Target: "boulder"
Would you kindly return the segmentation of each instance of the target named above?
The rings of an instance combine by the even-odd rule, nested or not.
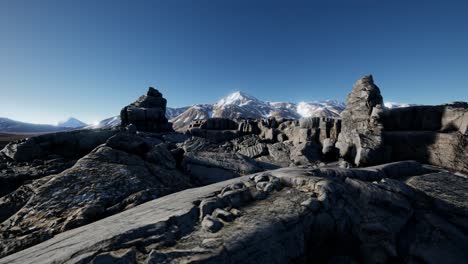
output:
[[[121,126],[125,127],[131,124],[135,126],[138,131],[155,132],[165,132],[172,131],[172,124],[167,121],[166,114],[166,107],[167,101],[158,90],[150,87],[146,95],[141,96],[138,100],[127,106],[122,109],[120,114],[121,120]]]

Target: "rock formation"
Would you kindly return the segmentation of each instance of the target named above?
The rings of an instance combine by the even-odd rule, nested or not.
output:
[[[466,227],[467,211],[466,178],[443,172],[430,172],[416,162],[401,162],[362,169],[315,169],[289,168],[255,174],[203,187],[187,190],[160,198],[91,224],[65,232],[45,242],[1,259],[0,263],[98,263],[102,261],[128,263],[369,263],[462,263],[468,258]]]
[[[303,118],[298,120],[278,118],[242,119],[214,118],[193,122],[187,133],[172,132],[164,116],[166,101],[157,90],[150,88],[148,94],[122,110],[123,127],[118,129],[82,130],[44,135],[10,143],[0,154],[0,263],[325,263],[462,263],[467,259],[468,179],[468,146],[467,142],[468,104],[460,103],[438,106],[418,106],[391,110],[383,108],[379,89],[369,75],[357,82],[348,98],[348,103],[341,120],[326,118]],[[389,159],[402,161],[364,168],[350,168],[384,162]],[[337,159],[339,154],[353,163]]]
[[[384,126],[384,135],[385,144],[391,148],[391,160],[397,160],[413,159],[422,162],[444,167],[457,171],[468,172],[468,133],[467,129],[468,125],[468,103],[456,103],[437,106],[415,106],[404,108],[388,110],[384,112],[383,120]]]
[[[166,117],[166,107],[167,101],[158,90],[150,87],[146,95],[142,96],[135,102],[125,107],[121,111],[121,125],[125,127],[130,124],[135,125],[138,131],[155,132],[161,132],[172,131],[172,125],[168,121]]]
[[[336,145],[340,151],[340,155],[346,159],[353,162],[357,166],[377,164],[382,163],[389,160],[388,151],[385,147],[382,136],[382,132],[383,126],[381,118],[383,111],[383,100],[379,89],[374,83],[373,77],[370,75],[364,77],[356,82],[351,93],[347,97],[346,108],[341,114],[342,123],[341,124],[341,132],[338,137]]]

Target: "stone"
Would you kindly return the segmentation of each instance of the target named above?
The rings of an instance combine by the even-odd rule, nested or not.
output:
[[[175,169],[177,164],[175,159],[174,156],[183,156],[183,154],[175,153],[174,154],[168,150],[168,146],[167,145],[163,143],[155,146],[145,154],[145,160],[152,163],[163,166],[166,168],[171,169]]]
[[[189,189],[150,201],[118,214],[65,232],[44,242],[0,259],[0,263],[89,263],[97,256],[107,256],[128,250],[138,245],[138,259],[154,263],[177,263],[189,260],[205,263],[216,263],[228,258],[231,262],[252,263],[286,263],[292,259],[298,259],[307,263],[312,262],[329,263],[335,261],[344,261],[348,263],[374,263],[395,260],[406,260],[417,259],[425,262],[463,263],[467,256],[464,246],[468,241],[464,231],[466,227],[467,205],[465,197],[467,178],[447,172],[443,172],[415,175],[408,168],[417,165],[413,162],[401,162],[370,167],[355,169],[323,168],[319,170],[295,167],[269,171],[268,176],[282,181],[288,186],[259,200],[253,199],[235,208],[243,213],[233,221],[224,223],[211,214],[198,219],[198,202],[221,193],[226,195],[246,188],[243,183],[256,176],[246,176],[202,187]],[[395,176],[396,167],[401,167],[406,182],[387,178]],[[157,244],[167,236],[174,236],[171,244]]]
[[[136,134],[137,132],[137,127],[135,125],[131,124],[129,124],[125,129],[128,133],[132,134]]]
[[[95,264],[107,264],[111,263],[120,264],[132,263],[136,263],[136,251],[133,249],[126,249],[128,250],[123,250],[106,253],[103,253],[99,254],[95,257],[93,259],[90,263]]]
[[[329,138],[328,138],[324,140],[322,144],[322,152],[324,159],[329,160],[336,160],[337,157],[339,153],[339,150],[335,147],[335,143],[333,139]]]
[[[226,180],[243,175],[254,173],[262,170],[255,161],[245,156],[239,154],[225,153],[198,152],[196,153],[187,153],[183,159],[182,166],[187,173],[196,181],[204,185]]]
[[[146,95],[141,96],[138,100],[127,106],[122,109],[120,114],[122,127],[126,127],[130,124],[134,125],[138,131],[155,132],[168,132],[172,131],[172,124],[167,121],[166,114],[166,107],[167,101],[158,90],[150,87]]]
[[[212,233],[218,232],[224,225],[223,224],[223,223],[216,218],[209,215],[208,215],[204,217],[201,224],[203,229]]]
[[[0,241],[0,257],[13,252],[38,243],[67,230],[88,224],[107,216],[112,215],[163,195],[191,187],[188,176],[162,166],[146,162],[140,156],[133,154],[134,148],[125,148],[130,152],[112,148],[107,145],[101,145],[89,154],[79,160],[69,169],[57,174],[38,179],[29,184],[28,189],[20,188],[10,194],[0,202],[0,208],[12,208],[1,212],[0,217],[7,219],[0,227],[0,233],[3,237]],[[14,236],[10,234],[10,230],[17,230]]]
[[[216,208],[218,209],[215,209],[212,215],[214,217],[222,220],[226,222],[232,222],[235,218],[236,216],[233,214],[232,213],[220,208]]]
[[[358,166],[379,164],[389,160],[388,149],[385,149],[382,134],[383,127],[382,116],[382,112],[383,100],[379,89],[374,83],[373,77],[370,75],[364,77],[356,82],[351,93],[348,96],[345,110],[341,114],[342,123],[336,146],[340,151],[340,156],[344,158]]]
[[[317,212],[318,211],[320,207],[320,202],[316,199],[310,198],[300,204],[303,206],[304,206],[313,212]]]
[[[142,156],[146,153],[151,149],[151,145],[143,138],[133,134],[125,133],[120,133],[113,136],[107,140],[106,145],[112,148],[124,151],[130,153]]]
[[[57,155],[58,157],[73,158],[78,158],[84,156],[96,147],[106,142],[106,140],[117,133],[119,131],[107,130],[75,130],[77,131],[61,132],[41,135],[9,143],[5,148],[0,151],[4,155],[13,160],[19,162],[30,162],[36,159],[44,159],[48,156],[53,155]]]

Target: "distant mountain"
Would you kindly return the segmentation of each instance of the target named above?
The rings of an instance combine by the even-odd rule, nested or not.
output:
[[[116,127],[120,125],[121,123],[120,116],[114,116],[100,121],[97,123],[86,126],[85,129],[104,129]]]
[[[35,124],[17,121],[11,119],[5,118],[0,118],[0,132],[6,132],[16,134],[40,133],[45,133],[65,131],[73,129],[69,127],[63,127],[51,125],[41,124]]]
[[[166,110],[166,115],[167,119],[170,119],[174,118],[178,116],[187,110],[191,106],[187,106],[185,107],[181,107],[175,108],[167,107]]]
[[[205,119],[209,117],[240,118],[266,118],[270,117],[296,119],[303,117],[309,117],[313,116],[322,117],[339,117],[339,113],[345,108],[345,104],[340,102],[331,100],[320,102],[302,102],[298,103],[284,102],[265,102],[245,93],[239,91],[231,94],[221,99],[216,104],[196,105],[190,107],[184,112],[178,116],[170,120],[174,125],[174,129],[178,130],[185,129],[191,121],[199,119]]]
[[[57,126],[61,127],[74,128],[81,128],[87,126],[87,124],[75,118],[71,117],[67,119],[68,120],[58,122]]]
[[[384,106],[389,109],[398,108],[413,106],[417,105],[415,104],[398,103],[394,102],[386,102],[385,101]]]

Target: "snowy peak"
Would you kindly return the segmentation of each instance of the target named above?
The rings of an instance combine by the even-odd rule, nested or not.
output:
[[[58,122],[57,125],[57,126],[61,127],[70,128],[79,128],[87,126],[87,124],[75,118],[71,117],[67,119],[68,120]]]
[[[235,92],[219,100],[215,105],[215,107],[221,108],[230,105],[244,106],[253,103],[263,103],[263,102],[252,96],[242,92],[238,91]]]
[[[398,108],[413,106],[415,105],[413,104],[400,103],[394,102],[384,102],[384,106],[389,109]]]
[[[340,113],[345,109],[345,104],[341,102],[334,100],[328,100],[324,101],[304,102],[299,102],[296,107],[297,113],[302,117],[339,117]]]

